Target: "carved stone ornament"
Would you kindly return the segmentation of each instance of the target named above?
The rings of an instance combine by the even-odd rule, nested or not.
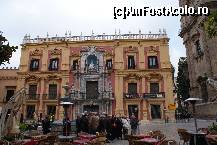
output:
[[[54,74],[50,74],[52,75],[49,75],[45,78],[48,80],[57,80],[61,79],[61,76]]]
[[[28,74],[29,75],[25,76],[25,80],[26,82],[33,81],[38,81],[42,78],[38,77],[40,76]]]
[[[148,50],[149,53],[156,53],[160,51],[156,48],[156,47],[150,46]]]
[[[61,55],[61,51],[62,53],[61,49],[54,48],[56,49],[52,50],[51,50],[50,54],[53,55]]]
[[[79,57],[81,56],[77,53],[72,53],[71,56],[74,57]]]
[[[105,52],[104,55],[104,57],[112,57],[113,56],[112,52]]]
[[[35,49],[35,50],[30,52],[30,55],[33,56],[40,56],[44,53],[43,52],[42,50]]]
[[[145,75],[145,79],[146,78],[149,80],[155,79],[160,80],[164,79],[162,78],[164,77],[160,74],[155,73],[152,73]]]
[[[125,78],[128,79],[141,79],[143,77],[139,74],[134,73],[130,73],[126,75]]]

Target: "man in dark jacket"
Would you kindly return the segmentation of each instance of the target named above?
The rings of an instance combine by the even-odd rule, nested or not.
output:
[[[51,128],[50,123],[50,121],[47,115],[43,121],[42,119],[42,124],[43,134],[46,134],[50,132],[50,126]]]

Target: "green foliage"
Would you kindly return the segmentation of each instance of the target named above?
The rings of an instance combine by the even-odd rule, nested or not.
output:
[[[12,53],[16,51],[17,48],[18,50],[18,47],[16,46],[10,46],[8,41],[7,40],[3,35],[2,37],[2,33],[0,30],[0,65],[4,64],[5,62],[9,63],[9,59],[12,57]]]
[[[188,69],[187,58],[185,57],[180,57],[178,64],[178,69],[177,84],[177,93],[178,99],[182,99],[182,101],[187,100],[185,99],[189,98],[189,91],[190,85],[188,75]]]
[[[209,38],[213,38],[213,37],[217,36],[217,11],[215,11],[210,14],[212,15],[209,15],[207,21],[203,24],[205,24],[204,27],[205,25],[205,29],[208,34]]]
[[[16,140],[15,139],[15,137],[13,136],[5,136],[1,138],[3,139],[1,140],[5,140],[9,142]]]
[[[217,134],[217,123],[213,123],[212,125],[208,126],[208,131],[213,134]]]
[[[28,125],[24,123],[21,123],[19,126],[20,131],[22,132],[27,130],[28,129]]]

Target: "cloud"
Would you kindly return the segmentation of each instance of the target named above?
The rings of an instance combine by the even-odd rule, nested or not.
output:
[[[92,0],[36,0],[38,1],[31,0],[10,0],[6,1],[2,1],[0,7],[0,20],[1,18],[0,28],[12,45],[19,45],[22,41],[23,37],[26,33],[31,35],[33,37],[37,37],[37,35],[44,37],[46,36],[47,32],[52,36],[58,35],[59,36],[64,36],[64,33],[70,29],[73,35],[80,35],[81,31],[85,35],[90,35],[92,30],[93,30],[95,34],[100,34],[104,33],[109,34],[114,34],[115,30],[121,29],[121,33],[127,33],[130,31],[133,33],[137,33],[140,28],[144,34],[150,31],[157,33],[160,28],[166,28],[170,39],[170,54],[173,65],[177,67],[177,63],[180,56],[185,56],[185,49],[182,43],[182,39],[179,38],[178,31],[180,28],[180,17],[153,17],[149,16],[143,17],[128,17],[126,20],[122,19],[113,20],[113,7],[131,7],[139,8],[147,6],[152,7],[156,7],[172,5],[178,7],[178,1],[170,0],[164,1],[160,0]],[[11,57],[11,64],[7,66],[19,66],[20,49]]]

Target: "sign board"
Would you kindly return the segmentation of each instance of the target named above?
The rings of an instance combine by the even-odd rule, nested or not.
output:
[[[169,110],[175,110],[176,108],[176,104],[175,103],[173,104],[169,104],[168,107]]]

